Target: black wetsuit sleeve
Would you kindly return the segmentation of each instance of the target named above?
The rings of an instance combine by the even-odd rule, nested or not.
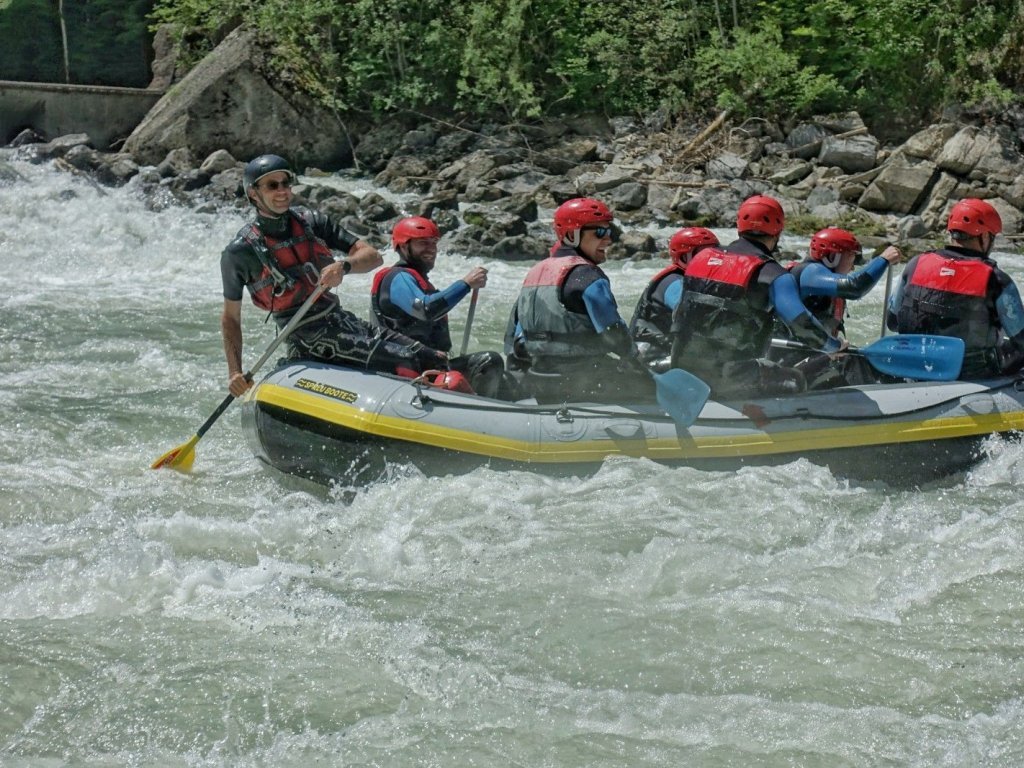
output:
[[[332,249],[348,253],[360,238],[347,230],[331,217],[321,212],[312,211],[312,228],[315,235],[321,239]]]
[[[262,266],[252,248],[243,240],[237,237],[222,251],[220,263],[224,299],[232,301],[239,301],[243,299],[245,285],[257,279],[262,271]]]

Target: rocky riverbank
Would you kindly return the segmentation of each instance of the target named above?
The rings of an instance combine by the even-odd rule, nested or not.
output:
[[[272,88],[241,29],[170,90],[128,139],[122,152],[98,153],[83,134],[40,141],[29,132],[15,139],[18,156],[84,173],[101,185],[120,185],[139,175],[138,186],[153,208],[179,203],[214,211],[225,205],[246,206],[239,187],[244,159],[267,150],[301,161],[306,182],[295,190],[300,198],[340,218],[350,229],[382,246],[396,218],[411,214],[432,216],[446,234],[444,247],[495,259],[531,260],[543,257],[550,242],[550,225],[537,214],[575,196],[598,196],[614,209],[623,229],[612,258],[647,257],[665,247],[646,233],[631,230],[630,224],[732,226],[739,202],[753,194],[769,194],[784,202],[790,231],[807,234],[829,224],[855,230],[867,246],[895,240],[912,250],[939,242],[951,203],[968,196],[987,198],[1002,215],[1005,235],[996,248],[1013,251],[1024,215],[1024,110],[993,125],[961,111],[893,145],[878,140],[856,113],[823,116],[782,126],[764,120],[730,121],[725,114],[711,125],[673,124],[658,115],[649,119],[580,117],[513,125],[453,124],[440,119],[399,117],[378,127],[347,124]],[[326,178],[336,173],[361,175],[396,193],[414,193],[416,203],[401,211],[377,193],[359,198],[337,190]],[[256,135],[248,120],[255,114],[284,115]]]

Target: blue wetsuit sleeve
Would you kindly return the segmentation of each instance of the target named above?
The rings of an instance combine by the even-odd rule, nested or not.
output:
[[[828,333],[806,308],[801,299],[795,278],[788,272],[774,280],[769,287],[769,298],[778,315],[794,335],[795,339],[806,345],[819,348],[826,352],[836,352],[841,346],[839,340],[830,336]]]
[[[612,294],[610,284],[607,280],[602,279],[594,282],[587,287],[582,295],[583,300],[592,323],[598,334],[602,333],[608,328],[619,324],[626,325],[618,312],[617,304]]]
[[[670,309],[674,311],[681,302],[683,294],[683,280],[675,280],[665,291],[664,296],[665,305]]]
[[[447,314],[454,305],[469,293],[470,287],[462,280],[457,281],[444,290],[433,294],[426,294],[420,287],[413,276],[405,272],[401,272],[392,279],[390,290],[390,299],[393,304],[406,314],[420,320],[435,320]]]
[[[871,290],[885,272],[889,262],[877,256],[862,269],[848,275],[836,274],[820,263],[812,263],[800,272],[799,285],[801,296],[816,296],[837,297],[845,299],[859,299]]]
[[[1018,288],[1015,284],[1010,283],[1002,291],[996,302],[997,313],[1006,338],[1013,339],[1019,343],[1024,343],[1024,308]]]

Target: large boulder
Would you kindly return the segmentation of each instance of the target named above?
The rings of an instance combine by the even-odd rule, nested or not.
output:
[[[910,157],[898,152],[893,156],[875,179],[870,183],[859,201],[859,206],[872,211],[884,211],[905,214],[915,212],[922,198],[931,188],[937,177],[939,172],[935,164],[931,161]]]
[[[247,159],[266,152],[281,154],[299,167],[309,163],[342,166],[351,162],[352,150],[345,131],[333,113],[291,89],[278,89],[264,73],[261,56],[264,49],[253,30],[240,26],[231,33],[206,57],[158,101],[125,142],[124,149],[140,163],[154,165],[162,161],[171,150],[186,147],[194,158],[206,157],[218,149],[227,149],[234,157]]]

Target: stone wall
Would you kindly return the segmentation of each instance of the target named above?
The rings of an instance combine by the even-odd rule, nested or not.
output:
[[[93,147],[104,150],[126,139],[163,94],[161,90],[0,81],[0,144],[6,144],[24,129],[30,128],[47,140],[69,134],[87,133]]]

